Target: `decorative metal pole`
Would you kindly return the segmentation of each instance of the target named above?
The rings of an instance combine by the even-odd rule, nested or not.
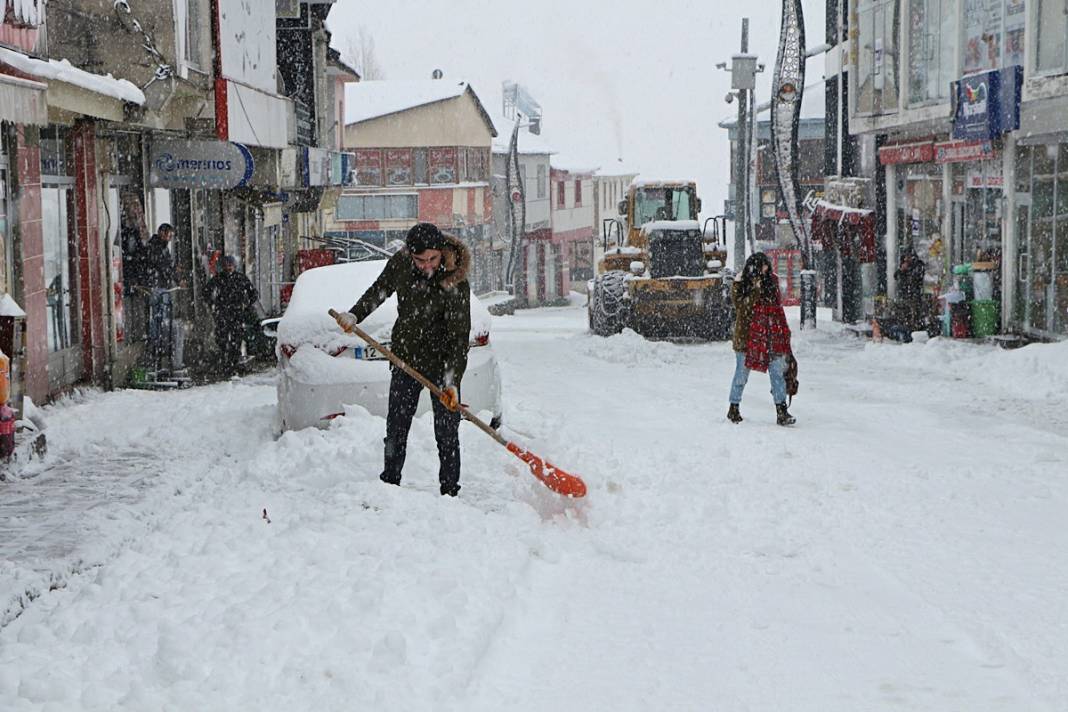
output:
[[[518,217],[515,202],[512,197],[513,191],[517,189],[517,185],[522,183],[519,167],[517,142],[521,118],[517,111],[515,118],[515,123],[510,141],[509,150],[506,162],[505,183],[506,187],[510,232],[510,243],[509,256],[506,274],[506,283],[513,286],[514,295],[514,273],[519,253],[523,246],[522,232],[525,227],[525,214],[522,226],[516,221]]]
[[[772,86],[771,109],[771,136],[774,159],[780,191],[802,260],[801,283],[801,328],[814,328],[816,324],[816,306],[815,273],[812,268],[813,258],[809,233],[803,218],[802,198],[798,175],[799,161],[799,149],[798,134],[805,75],[805,32],[801,0],[783,0],[781,32]]]

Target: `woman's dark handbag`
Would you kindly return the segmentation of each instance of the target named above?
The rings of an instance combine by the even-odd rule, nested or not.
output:
[[[785,355],[786,361],[786,367],[784,371],[784,377],[787,395],[790,397],[790,405],[792,405],[792,399],[797,393],[799,388],[798,371],[798,363],[792,352]]]

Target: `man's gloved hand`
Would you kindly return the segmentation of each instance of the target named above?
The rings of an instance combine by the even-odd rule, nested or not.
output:
[[[351,332],[355,326],[357,326],[359,322],[355,316],[349,312],[343,312],[338,314],[336,320],[341,329],[347,332]]]
[[[460,407],[460,402],[457,389],[451,386],[443,389],[440,398],[440,400],[447,409],[454,412],[459,411]]]

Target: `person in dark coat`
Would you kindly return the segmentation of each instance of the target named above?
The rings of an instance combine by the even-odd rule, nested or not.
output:
[[[170,245],[175,233],[173,226],[167,223],[162,223],[156,232],[144,247],[140,262],[143,284],[148,288],[169,290],[177,285],[178,280],[175,262],[170,250]]]
[[[924,304],[924,295],[923,290],[926,267],[913,248],[909,248],[904,253],[895,274],[898,295],[899,313],[905,327],[910,332],[927,328]]]
[[[231,375],[236,371],[241,356],[241,344],[251,317],[250,312],[258,297],[256,290],[247,276],[237,270],[237,263],[235,257],[227,255],[222,260],[222,270],[209,280],[205,289],[206,297],[214,318],[216,342],[221,355],[221,369],[224,375]]]
[[[471,261],[470,251],[459,239],[444,234],[433,224],[419,223],[408,231],[405,248],[389,258],[379,277],[347,313],[339,315],[338,323],[344,330],[363,321],[393,293],[397,293],[398,315],[391,334],[391,351],[444,391],[443,398],[433,401],[435,433],[439,457],[439,481],[441,494],[455,496],[460,488],[459,410],[461,381],[466,370],[471,326],[469,272]],[[384,469],[379,478],[384,482],[399,486],[405,459],[408,434],[422,388],[421,384],[399,369],[392,367],[384,453]]]
[[[736,314],[733,345],[736,356],[736,368],[731,387],[728,419],[735,423],[741,422],[740,401],[751,370],[768,372],[779,425],[792,425],[796,420],[787,410],[785,372],[787,355],[791,355],[790,332],[781,300],[778,277],[773,273],[769,258],[763,253],[755,253],[748,258],[743,270],[736,278],[732,286],[732,299]]]
[[[169,247],[175,232],[173,226],[163,222],[141,251],[138,260],[142,284],[148,291],[148,321],[149,351],[156,366],[165,366],[173,358],[173,290],[178,280],[176,266]]]

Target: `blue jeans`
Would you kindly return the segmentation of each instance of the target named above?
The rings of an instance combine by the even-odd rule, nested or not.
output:
[[[786,386],[784,377],[785,363],[785,356],[780,354],[775,356],[770,360],[768,371],[771,383],[771,391],[775,404],[787,403]],[[736,352],[736,368],[731,387],[730,404],[740,404],[742,396],[750,371],[745,365],[746,352]]]

